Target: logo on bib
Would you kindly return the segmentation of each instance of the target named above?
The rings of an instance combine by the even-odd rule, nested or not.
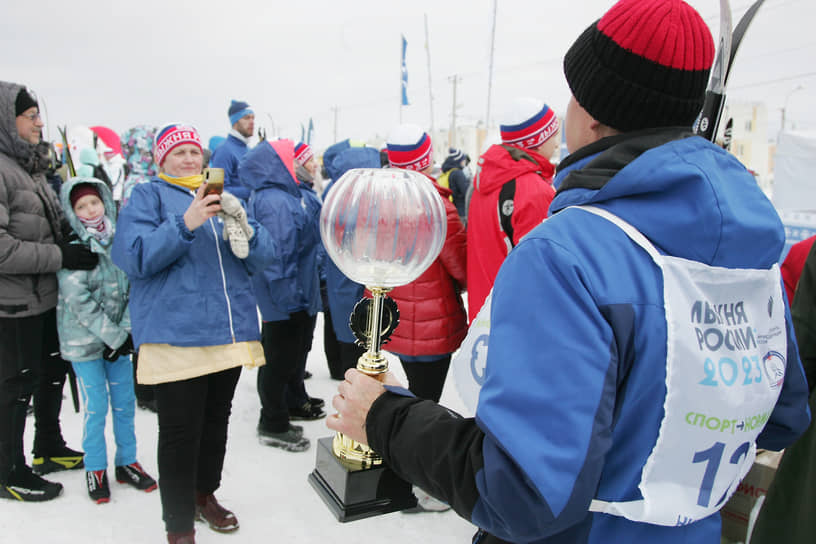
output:
[[[786,365],[784,357],[777,351],[769,351],[763,358],[763,365],[770,388],[775,389],[780,387],[784,383],[785,367]]]
[[[471,355],[471,371],[474,379],[480,386],[484,384],[487,348],[489,337],[486,333],[477,338],[473,345]]]

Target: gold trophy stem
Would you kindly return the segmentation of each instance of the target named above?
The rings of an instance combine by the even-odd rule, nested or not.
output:
[[[356,369],[365,374],[379,379],[388,369],[388,363],[381,351],[381,340],[383,305],[383,298],[390,288],[374,287],[366,286],[372,294],[372,302],[369,307],[367,323],[368,327],[367,333],[368,343],[367,350],[358,360]],[[335,436],[332,445],[333,452],[339,459],[355,467],[364,469],[382,464],[382,458],[367,446],[349,438],[338,432]]]

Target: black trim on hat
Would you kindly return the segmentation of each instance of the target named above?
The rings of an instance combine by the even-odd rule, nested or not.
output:
[[[15,102],[15,116],[19,116],[32,107],[38,107],[38,103],[30,94],[25,88],[21,88],[16,97]]]
[[[571,47],[564,58],[564,73],[573,95],[580,105],[596,120],[615,129],[626,132],[647,128],[667,126],[691,126],[702,108],[709,70],[682,70],[661,65],[625,49],[598,30],[597,22],[585,30]]]

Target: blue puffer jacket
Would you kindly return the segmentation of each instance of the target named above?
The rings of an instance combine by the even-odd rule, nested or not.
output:
[[[110,239],[105,246],[89,233],[73,211],[70,201],[71,192],[77,184],[90,184],[96,188],[105,206],[105,213],[114,228],[116,224],[116,205],[107,184],[97,179],[76,177],[65,182],[61,189],[61,204],[67,219],[80,240],[74,243],[86,243],[99,258],[97,266],[91,270],[74,270],[62,269],[57,272],[59,283],[59,299],[57,307],[57,316],[61,356],[68,361],[79,362],[101,359],[106,346],[117,349],[126,340],[131,328],[128,306],[129,285],[125,273],[110,260]]]
[[[365,287],[353,281],[343,274],[331,259],[326,257],[326,275],[327,291],[332,323],[337,339],[343,342],[352,343],[356,340],[349,326],[349,319],[354,306],[363,296]],[[377,149],[362,147],[347,147],[339,151],[333,158],[331,171],[335,177],[325,190],[323,197],[325,201],[337,179],[353,168],[380,168],[379,153]]]
[[[223,224],[219,218],[212,218],[192,232],[185,227],[183,216],[193,199],[192,192],[154,177],[151,182],[135,186],[131,198],[121,211],[112,249],[112,260],[127,273],[131,283],[131,313],[134,341],[137,346],[143,343],[165,343],[181,347],[222,345],[238,342],[259,340],[260,334],[255,298],[249,277],[277,258],[277,248],[266,230],[250,219],[255,232],[249,243],[250,253],[244,261],[235,257],[222,236]]]
[[[317,259],[320,240],[317,224],[320,211],[309,205],[304,198],[294,173],[294,144],[287,139],[260,143],[244,156],[239,166],[239,179],[253,189],[248,208],[249,215],[265,227],[280,249],[279,258],[272,262],[253,278],[253,285],[261,313],[264,321],[279,321],[289,319],[290,314],[304,310],[313,316],[319,311],[320,297]]]
[[[238,174],[238,167],[241,159],[248,151],[248,145],[232,134],[229,134],[225,141],[217,147],[210,160],[210,166],[224,169],[224,189],[245,202],[249,199],[251,188],[240,182]]]

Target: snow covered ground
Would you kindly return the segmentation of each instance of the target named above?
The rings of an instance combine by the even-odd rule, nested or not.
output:
[[[314,542],[414,544],[422,541],[437,544],[469,543],[476,528],[452,512],[415,514],[394,513],[347,523],[339,524],[306,480],[314,467],[316,439],[333,435],[323,420],[303,422],[305,435],[313,441],[307,452],[292,453],[262,445],[257,441],[255,432],[260,406],[255,386],[256,370],[244,369],[235,396],[221,488],[215,493],[220,502],[235,512],[241,526],[236,533],[224,535],[215,533],[202,523],[196,523],[196,541],[201,544],[224,543]],[[112,495],[110,503],[97,505],[88,498],[83,471],[58,472],[47,477],[64,485],[63,495],[54,501],[43,503],[18,503],[4,500],[0,505],[0,543],[157,543],[166,542],[158,491],[147,494],[116,483],[111,465],[108,472]],[[325,398],[328,410],[337,383],[329,378],[322,342],[322,318],[320,314],[307,367],[314,376],[305,383],[310,396]],[[146,471],[158,479],[156,458],[157,428],[156,415],[137,408],[136,425],[140,460]],[[81,417],[73,412],[67,386],[61,421],[68,445],[76,449],[81,448]],[[457,411],[463,407],[450,375],[441,402]],[[26,432],[26,453],[29,463],[34,420],[29,417]],[[107,427],[109,460],[113,458],[114,445],[109,418]],[[407,384],[398,361],[389,356],[392,370]]]

